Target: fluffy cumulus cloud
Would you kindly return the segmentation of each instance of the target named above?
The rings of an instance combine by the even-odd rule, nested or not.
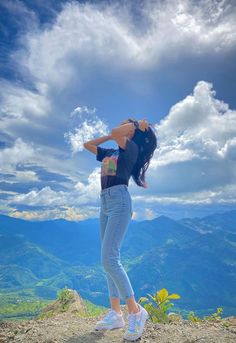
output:
[[[49,186],[43,187],[41,190],[36,188],[26,193],[8,192],[0,192],[3,194],[7,194],[7,199],[1,202],[0,203],[0,208],[7,211],[9,215],[18,218],[22,218],[28,220],[42,220],[62,218],[73,221],[78,221],[87,219],[93,217],[97,217],[98,213],[97,201],[100,188],[100,172],[99,168],[95,168],[88,177],[88,182],[77,181],[69,191],[55,191]],[[27,207],[27,209],[19,211],[17,206]]]
[[[201,203],[227,202],[236,203],[236,198],[232,196],[236,181],[236,147],[235,143],[236,137],[236,111],[229,109],[228,105],[222,101],[218,100],[212,84],[200,80],[195,87],[192,94],[173,106],[170,110],[169,114],[164,118],[155,127],[158,136],[159,144],[159,149],[155,152],[154,159],[152,160],[150,172],[150,184],[152,189],[154,188],[158,194],[163,195],[159,200],[157,195],[157,201],[166,199],[167,202],[174,201],[178,202]]]
[[[15,194],[9,197],[7,201],[9,205],[18,205],[16,204],[31,206],[39,206],[52,208],[58,206],[78,206],[85,205],[89,203],[95,203],[98,197],[100,186],[100,173],[99,168],[95,168],[92,172],[88,177],[88,182],[86,183],[79,181],[75,183],[73,188],[69,191],[55,191],[50,187],[48,186],[41,189],[34,189],[27,193]]]
[[[150,60],[159,53],[162,58],[168,51],[178,55],[182,49],[188,49],[188,52],[200,54],[206,52],[206,50],[212,49],[216,52],[226,49],[231,49],[234,47],[236,36],[234,32],[235,28],[235,7],[231,1],[208,1],[202,0],[197,2],[186,0],[181,1],[155,2],[149,1],[144,9],[150,22],[150,31],[148,34],[148,41],[146,44],[147,48],[146,52],[151,50],[151,55],[148,54]],[[151,48],[151,44],[155,42],[159,42]]]
[[[33,78],[37,92],[33,93],[9,84],[3,85],[3,103],[5,112],[16,115],[13,104],[18,103],[17,115],[21,114],[24,108],[35,114],[42,114],[50,111],[50,102],[47,97],[51,95],[50,91],[54,89],[58,92],[66,88],[71,80],[78,77],[78,88],[82,89],[90,68],[93,74],[92,65],[98,66],[102,64],[107,66],[127,68],[152,68],[159,65],[168,57],[174,59],[185,50],[195,54],[199,54],[214,50],[218,52],[224,52],[228,49],[233,49],[236,41],[235,6],[225,1],[201,1],[201,6],[190,0],[160,2],[146,1],[140,10],[146,28],[140,29],[135,25],[132,13],[127,6],[120,7],[115,1],[113,5],[103,6],[73,2],[67,2],[53,24],[42,29],[38,28],[27,32],[22,39],[23,48],[11,54],[12,61],[15,61],[19,71],[29,78]]]
[[[83,107],[78,107],[71,113],[71,117],[76,118],[77,122],[76,126],[70,131],[65,133],[64,136],[68,143],[70,144],[73,155],[78,152],[84,150],[83,143],[92,139],[98,134],[102,136],[104,135],[108,135],[109,131],[108,127],[100,118],[95,115],[95,109],[91,110],[85,106]],[[84,114],[88,114],[90,116],[85,118]]]
[[[29,70],[35,77],[52,86],[64,87],[74,75],[75,66],[83,61],[91,64],[95,63],[110,64],[113,68],[116,66],[141,68],[152,67],[159,64],[167,57],[174,53],[173,58],[187,48],[188,52],[199,54],[213,49],[218,52],[234,48],[236,40],[235,6],[225,1],[201,1],[201,5],[193,1],[187,0],[162,2],[158,1],[145,1],[140,10],[145,25],[143,29],[138,28],[134,22],[132,13],[128,7],[120,6],[115,1],[113,5],[102,6],[89,4],[79,4],[75,2],[67,3],[51,27],[42,31],[29,33],[26,39],[27,55],[23,50],[15,56],[21,60],[21,64]]]
[[[103,5],[87,3],[67,2],[52,23],[41,28],[36,19],[34,29],[26,32],[21,39],[21,48],[11,54],[11,62],[27,83],[16,84],[2,80],[0,84],[1,90],[1,102],[2,128],[10,135],[22,134],[31,129],[32,134],[42,137],[41,144],[51,144],[50,136],[54,135],[54,144],[61,145],[61,135],[68,123],[68,118],[74,106],[83,107],[76,100],[85,89],[91,80],[99,85],[99,71],[104,71],[111,67],[111,78],[121,74],[127,84],[133,81],[126,77],[127,70],[151,70],[160,68],[169,59],[174,60],[180,56],[183,52],[196,55],[214,51],[224,53],[234,48],[236,39],[235,6],[225,1],[201,1],[201,6],[189,0],[163,2],[159,1],[143,1],[139,9],[142,25],[136,26],[133,13],[129,6],[119,6],[118,2],[108,5]],[[81,132],[76,130],[68,135],[73,151],[81,151],[81,143],[78,138]]]
[[[195,87],[192,94],[172,107],[167,117],[160,121],[159,131],[160,139],[165,141],[172,141],[175,136],[181,142],[182,137],[189,137],[187,147],[191,147],[191,141],[194,149],[195,142],[201,138],[208,142],[205,144],[206,148],[205,150],[199,149],[199,154],[203,153],[205,157],[208,150],[211,157],[213,153],[217,157],[219,155],[223,157],[224,153],[225,145],[234,140],[236,132],[236,122],[235,111],[230,110],[228,104],[215,98],[216,93],[213,89],[213,85],[203,81],[199,81]],[[192,133],[194,137],[190,137]]]

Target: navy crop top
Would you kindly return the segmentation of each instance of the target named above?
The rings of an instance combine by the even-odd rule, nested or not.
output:
[[[110,148],[103,148],[97,145],[97,152],[96,159],[101,162],[102,162],[101,167],[101,189],[105,189],[114,185],[122,184],[126,184],[128,186],[132,170],[136,162],[138,155],[139,150],[138,146],[135,142],[128,138],[126,142],[125,150],[118,145],[118,149]]]

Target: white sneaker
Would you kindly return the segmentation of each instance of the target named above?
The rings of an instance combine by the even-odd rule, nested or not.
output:
[[[143,332],[144,326],[146,321],[149,316],[148,313],[145,308],[143,308],[139,303],[138,305],[140,309],[140,312],[136,313],[129,313],[128,316],[128,327],[126,332],[125,333],[123,338],[130,341],[134,341],[140,338]]]
[[[111,330],[116,328],[120,328],[125,326],[125,322],[123,318],[123,314],[119,314],[114,310],[110,309],[108,313],[100,320],[96,323],[95,330]]]

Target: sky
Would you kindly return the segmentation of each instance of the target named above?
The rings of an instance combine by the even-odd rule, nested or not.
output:
[[[97,161],[96,155],[83,148],[83,142],[108,134],[125,119],[131,116],[138,120],[145,118],[154,126],[158,144],[146,174],[147,188],[138,187],[130,177],[129,184],[135,220],[150,220],[164,214],[174,219],[204,216],[236,209],[236,79],[236,1],[218,0],[118,1],[0,0],[0,213],[14,217],[29,220],[45,220],[62,218],[77,221],[99,217],[100,170],[101,162]],[[100,146],[117,148],[116,142],[111,139]]]

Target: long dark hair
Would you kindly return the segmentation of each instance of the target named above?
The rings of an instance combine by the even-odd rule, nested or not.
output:
[[[132,171],[131,175],[134,181],[137,185],[142,187],[147,188],[147,184],[145,180],[145,173],[147,170],[149,166],[150,162],[155,150],[157,147],[157,139],[155,134],[152,128],[151,129],[152,124],[149,124],[148,130],[143,131],[138,129],[135,130],[135,133],[132,139],[138,146],[139,148],[139,152],[136,163],[135,164]]]

